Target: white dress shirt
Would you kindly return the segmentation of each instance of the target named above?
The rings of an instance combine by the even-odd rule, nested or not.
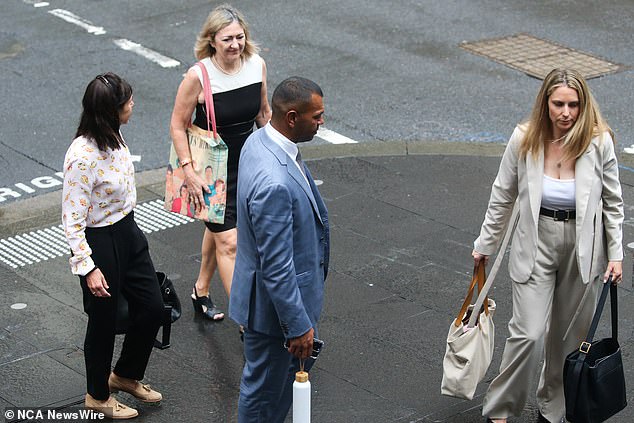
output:
[[[299,151],[297,145],[291,141],[273,127],[270,122],[265,125],[264,129],[269,137],[289,156],[292,160],[291,160],[300,171],[309,187],[310,185],[302,167],[297,160],[297,156]]]

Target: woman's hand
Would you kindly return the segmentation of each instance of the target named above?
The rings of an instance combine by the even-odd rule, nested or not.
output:
[[[182,160],[192,160],[187,137],[187,129],[191,123],[191,118],[198,102],[198,98],[202,91],[202,87],[195,70],[193,66],[186,74],[178,89],[170,122],[170,133],[177,156]],[[194,205],[196,212],[200,211],[204,203],[203,190],[210,192],[203,179],[195,174],[194,165],[194,161],[182,168],[183,169],[189,195],[188,202]]]
[[[472,256],[474,259],[474,263],[476,267],[480,264],[481,260],[484,260],[485,267],[488,263],[489,256],[481,254],[474,249],[472,252]]]
[[[603,278],[605,284],[608,280],[610,275],[612,275],[612,284],[618,284],[622,282],[622,261],[609,261],[606,271]]]
[[[89,273],[86,277],[87,287],[95,297],[109,297],[111,296],[107,290],[109,287],[105,278],[99,268],[95,268],[94,270]]]
[[[211,193],[211,191],[203,179],[194,172],[193,163],[183,167],[185,178],[185,184],[186,182],[189,197],[188,202],[194,205],[195,213],[199,213],[205,204],[203,192]]]

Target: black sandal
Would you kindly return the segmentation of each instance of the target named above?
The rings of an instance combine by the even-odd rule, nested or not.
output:
[[[193,304],[195,311],[202,314],[206,318],[213,321],[220,321],[224,319],[224,314],[221,310],[216,307],[212,301],[209,296],[198,296],[194,286],[193,291],[191,296]]]

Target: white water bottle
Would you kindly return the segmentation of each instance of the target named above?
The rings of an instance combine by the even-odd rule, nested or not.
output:
[[[296,372],[296,378],[293,384],[293,423],[310,423],[311,417],[311,385],[308,379],[308,373],[304,371]]]

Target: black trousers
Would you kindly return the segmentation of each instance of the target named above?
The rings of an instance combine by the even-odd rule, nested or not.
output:
[[[97,400],[105,400],[109,398],[108,378],[110,374],[114,348],[117,302],[121,295],[128,301],[130,322],[128,331],[125,336],[120,357],[113,371],[119,376],[139,380],[143,378],[160,324],[163,310],[163,302],[153,263],[149,254],[147,239],[134,220],[132,213],[110,227],[86,228],[86,239],[92,251],[91,257],[106,279],[111,297],[94,297],[87,286],[85,277],[79,277],[83,295],[84,310],[89,315],[84,347],[87,383],[87,392]]]

